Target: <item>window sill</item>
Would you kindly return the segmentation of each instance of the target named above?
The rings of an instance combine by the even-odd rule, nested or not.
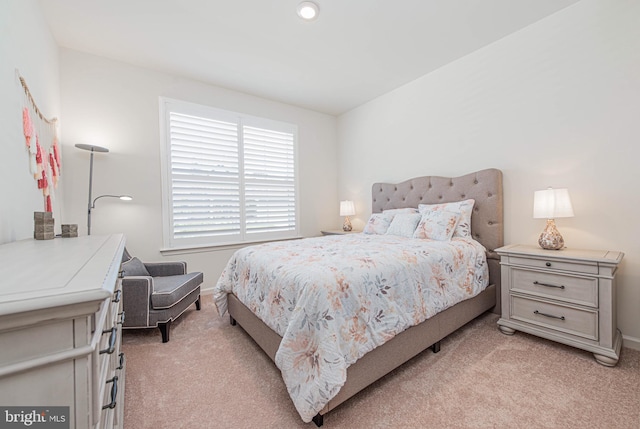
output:
[[[201,253],[234,249],[235,250],[252,245],[270,242],[284,241],[295,240],[305,238],[301,236],[279,239],[253,241],[247,242],[227,243],[203,245],[197,246],[188,246],[169,248],[161,248],[159,252],[163,255],[175,255],[195,253]]]

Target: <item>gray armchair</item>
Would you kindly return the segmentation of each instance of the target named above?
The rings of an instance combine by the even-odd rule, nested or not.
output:
[[[195,303],[196,309],[200,311],[200,286],[203,281],[203,274],[199,272],[187,273],[186,262],[143,263],[137,257],[132,257],[125,248],[122,266],[123,276],[122,280],[123,306],[125,317],[123,328],[149,328],[158,327],[161,333],[163,343],[169,342],[169,338],[171,322],[180,316],[191,304]]]

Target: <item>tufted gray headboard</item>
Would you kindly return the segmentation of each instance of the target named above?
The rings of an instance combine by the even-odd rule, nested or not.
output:
[[[372,210],[374,214],[387,209],[411,207],[416,207],[420,204],[432,204],[458,201],[471,198],[475,201],[471,222],[472,236],[486,248],[490,272],[490,282],[500,286],[500,276],[499,257],[493,250],[504,245],[503,218],[503,205],[502,172],[497,169],[487,169],[454,178],[433,176],[427,176],[415,178],[396,184],[376,183],[372,186]]]

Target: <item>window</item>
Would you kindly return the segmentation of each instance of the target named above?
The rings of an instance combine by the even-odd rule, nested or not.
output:
[[[165,98],[160,98],[161,121],[163,129],[163,212],[165,248],[177,248],[261,241],[294,237],[298,235],[296,159],[297,126]]]

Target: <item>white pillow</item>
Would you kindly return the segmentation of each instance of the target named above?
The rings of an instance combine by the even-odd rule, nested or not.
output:
[[[415,230],[422,217],[419,213],[400,213],[395,215],[388,228],[386,232],[387,235],[395,235],[405,237],[412,238]]]
[[[468,199],[463,201],[437,204],[421,204],[417,207],[422,215],[428,211],[447,211],[460,214],[460,219],[452,237],[471,237],[471,217],[475,200],[473,199]]]
[[[419,213],[419,212],[417,208],[399,208],[397,209],[391,209],[383,210],[383,213],[388,214],[396,215],[399,214],[412,214]]]
[[[415,230],[413,237],[423,239],[430,239],[440,241],[447,241],[451,239],[460,218],[460,214],[452,212],[440,210],[436,210],[434,211],[425,211],[422,215],[419,223]]]
[[[392,214],[380,213],[373,213],[370,217],[367,223],[364,228],[363,233],[366,234],[385,234],[394,216]]]

